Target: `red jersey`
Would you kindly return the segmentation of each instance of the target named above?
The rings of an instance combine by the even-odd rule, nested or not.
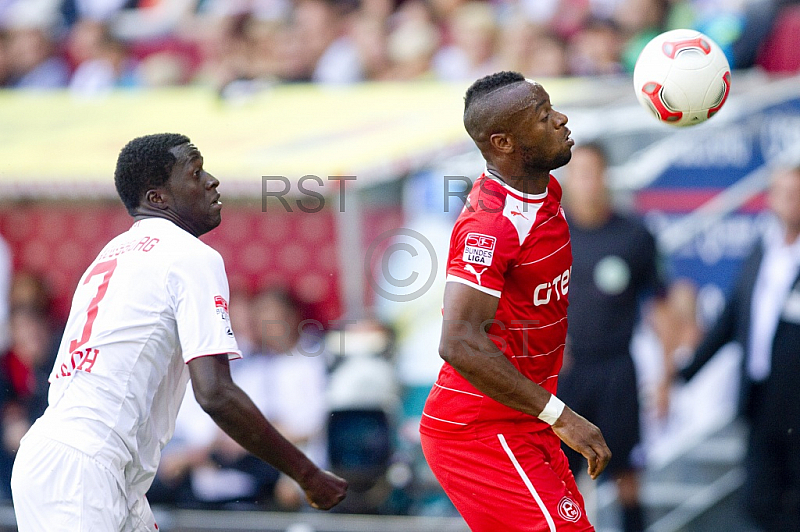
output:
[[[487,172],[475,182],[452,233],[448,258],[447,281],[462,283],[499,298],[498,308],[488,333],[498,348],[524,376],[555,395],[567,330],[568,291],[572,260],[569,230],[561,204],[562,188],[552,175],[545,193],[534,195],[520,193]],[[448,438],[473,438],[484,428],[497,429],[500,423],[505,431],[530,432],[541,430],[550,426],[535,417],[508,407],[486,396],[474,387],[449,364],[445,362],[427,400],[421,422],[421,433]]]

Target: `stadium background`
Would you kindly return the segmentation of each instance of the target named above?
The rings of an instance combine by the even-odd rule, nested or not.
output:
[[[399,398],[391,417],[392,457],[384,473],[389,486],[382,506],[370,509],[371,516],[258,513],[206,514],[162,507],[159,516],[164,530],[464,530],[427,471],[416,447],[415,428],[423,400],[439,366],[435,351],[446,245],[464,181],[478,177],[483,163],[461,127],[462,94],[474,77],[450,80],[431,63],[422,73],[346,80],[261,78],[251,75],[248,85],[188,83],[179,77],[165,82],[87,92],[69,86],[43,91],[9,86],[0,92],[0,171],[4,190],[0,203],[0,234],[9,244],[14,271],[41,274],[51,291],[55,319],[65,318],[71,294],[83,270],[108,239],[127,228],[130,220],[116,199],[111,177],[118,149],[132,137],[161,130],[187,133],[203,152],[207,169],[218,177],[225,207],[223,225],[203,238],[224,256],[233,290],[252,291],[274,282],[291,286],[326,330],[335,330],[334,320],[378,318],[396,331],[396,349],[391,360]],[[641,215],[657,235],[671,276],[691,278],[699,288],[700,321],[708,322],[715,315],[736,268],[762,224],[767,169],[776,163],[800,161],[800,60],[794,46],[798,21],[797,7],[783,2],[669,2],[673,25],[682,8],[720,15],[715,23],[696,15],[696,26],[723,40],[734,68],[732,96],[712,122],[685,131],[657,124],[635,101],[625,58],[646,35],[669,27],[669,16],[627,38],[611,69],[569,66],[559,75],[538,75],[556,107],[568,114],[576,142],[599,141],[609,150],[614,196],[620,207]],[[742,428],[733,417],[732,372],[739,354],[733,351],[705,370],[698,382],[676,391],[675,410],[667,426],[646,442],[650,447],[644,493],[654,530],[739,530],[732,498],[741,483]],[[581,31],[567,28],[571,14],[630,7],[627,2],[554,2],[491,3],[499,21],[516,7],[533,18],[548,16],[542,6],[551,4],[550,29],[566,44]],[[130,36],[113,24],[136,62],[169,51],[196,66],[203,57],[178,31]],[[769,6],[774,15],[748,57],[736,49],[753,5]],[[590,489],[589,501],[601,531],[616,530],[613,485]],[[0,2],[1,41],[36,18],[14,21],[14,1]],[[241,17],[270,2],[234,3],[242,9],[231,16]],[[658,362],[641,358],[641,373],[647,378],[658,372]],[[51,2],[65,18],[82,2]],[[0,523],[13,531],[13,513],[7,505],[0,513]],[[706,412],[692,412],[689,406],[699,399],[715,405]],[[443,30],[438,50],[458,42]],[[69,57],[64,35],[52,54]],[[396,282],[419,273],[409,287]],[[432,18],[443,29],[449,20]]]

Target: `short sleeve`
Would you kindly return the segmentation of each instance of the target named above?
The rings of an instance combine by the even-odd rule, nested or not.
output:
[[[505,225],[502,217],[490,217],[489,213],[481,212],[479,216],[470,217],[460,220],[455,226],[451,239],[450,258],[447,271],[447,281],[462,283],[499,298],[501,295],[505,280],[505,275],[513,259],[519,253],[519,243],[516,230]]]
[[[174,311],[183,358],[185,362],[201,356],[227,353],[232,358],[240,358],[241,354],[232,330],[228,310],[229,288],[222,258],[217,252],[210,248],[200,248],[197,252],[187,253],[173,264],[167,279],[168,290],[174,306]]]

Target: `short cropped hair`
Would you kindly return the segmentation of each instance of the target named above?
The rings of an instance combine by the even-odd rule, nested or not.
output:
[[[520,72],[502,71],[481,78],[474,82],[468,89],[465,95],[465,103],[463,119],[465,128],[473,139],[477,139],[478,135],[482,128],[488,125],[484,123],[487,117],[492,115],[486,107],[485,97],[497,89],[520,82],[525,81],[526,78]]]
[[[134,138],[123,147],[118,157],[114,177],[115,185],[120,198],[130,214],[138,207],[145,192],[151,188],[164,185],[168,179],[177,159],[169,150],[177,146],[191,142],[189,138],[182,134],[162,133]]]

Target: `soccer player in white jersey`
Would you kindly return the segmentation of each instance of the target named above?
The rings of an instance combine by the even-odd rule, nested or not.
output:
[[[117,162],[115,184],[123,202],[135,221],[130,229],[110,241],[80,278],[50,381],[49,407],[23,439],[15,461],[11,484],[19,532],[139,532],[159,529],[145,497],[154,477],[163,447],[172,436],[175,420],[189,376],[199,404],[225,432],[250,452],[298,481],[313,508],[330,509],[345,497],[347,482],[317,466],[277,432],[243,391],[230,380],[229,359],[241,357],[228,317],[229,291],[222,256],[196,238],[220,225],[221,216],[219,181],[203,169],[203,156],[185,135],[159,134],[135,138],[122,149]]]

